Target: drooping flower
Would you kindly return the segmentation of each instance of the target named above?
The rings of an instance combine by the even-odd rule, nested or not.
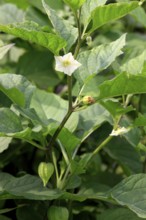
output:
[[[110,135],[111,136],[118,136],[128,132],[130,129],[129,128],[121,127],[117,129],[112,131]]]
[[[58,71],[63,72],[68,75],[71,76],[74,71],[81,66],[81,63],[80,63],[76,60],[74,58],[72,54],[73,53],[69,53],[63,56],[55,56],[56,63],[55,70]]]

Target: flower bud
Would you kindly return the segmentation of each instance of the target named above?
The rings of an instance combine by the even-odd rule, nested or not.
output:
[[[95,103],[95,99],[91,96],[84,96],[82,100],[83,104],[87,105],[90,104],[94,104]]]
[[[48,182],[54,171],[54,167],[52,163],[49,163],[41,162],[38,167],[38,173],[43,182],[44,186],[46,186]]]
[[[88,46],[91,46],[92,42],[92,38],[93,37],[89,36],[86,38],[86,42]]]

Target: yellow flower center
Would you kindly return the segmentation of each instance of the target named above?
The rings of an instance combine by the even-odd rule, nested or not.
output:
[[[63,60],[63,66],[66,67],[70,65],[71,64],[69,60],[65,60],[64,62]]]

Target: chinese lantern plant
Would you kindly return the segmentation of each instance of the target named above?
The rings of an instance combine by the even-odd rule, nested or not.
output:
[[[116,39],[105,44],[97,45],[94,39],[100,29],[104,25],[108,25],[130,13],[144,13],[141,3],[136,1],[128,2],[111,3],[107,4],[106,1],[84,0],[69,0],[59,1],[62,6],[68,6],[70,15],[73,19],[73,23],[61,16],[49,4],[43,0],[40,6],[36,4],[39,24],[33,21],[0,23],[0,31],[14,36],[37,46],[41,51],[43,47],[50,51],[50,65],[57,76],[66,81],[67,89],[62,97],[54,93],[39,89],[35,84],[22,75],[8,73],[0,74],[0,91],[11,101],[10,108],[2,103],[0,110],[0,131],[2,163],[1,167],[5,170],[5,165],[9,162],[4,160],[4,153],[9,151],[10,142],[17,151],[16,157],[22,158],[20,165],[24,161],[27,168],[23,174],[21,167],[17,166],[18,171],[14,177],[13,173],[0,172],[0,200],[14,199],[15,207],[0,210],[2,220],[11,216],[5,213],[16,209],[15,218],[23,220],[35,219],[42,220],[56,220],[60,218],[64,220],[75,219],[97,219],[106,220],[119,218],[123,220],[127,218],[136,220],[146,218],[146,204],[145,199],[146,187],[146,176],[143,171],[145,167],[145,106],[144,101],[138,98],[139,109],[135,104],[135,99],[146,92],[145,58],[146,54],[145,49],[141,55],[122,61],[122,56],[126,43],[126,34],[124,33]],[[0,46],[0,60],[10,50],[13,44]],[[50,26],[41,26],[40,23],[46,23],[46,18],[42,11],[48,16]],[[27,152],[31,159],[27,167],[27,161],[23,154]],[[27,60],[24,54],[19,60]],[[25,12],[29,18],[32,11]],[[19,142],[19,147],[16,143],[17,138]],[[112,72],[110,68],[113,63]],[[37,13],[35,8],[33,12]]]

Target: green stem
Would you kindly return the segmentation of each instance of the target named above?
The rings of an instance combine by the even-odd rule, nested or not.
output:
[[[88,161],[89,162],[93,157],[95,155],[98,153],[99,153],[99,151],[103,149],[106,144],[114,137],[112,136],[108,136],[97,148],[93,151]],[[68,175],[70,171],[71,162],[68,166],[62,181],[60,185],[60,189],[64,189],[64,188],[66,184],[66,180]],[[74,159],[75,156],[77,152],[77,149],[76,151],[72,159]]]
[[[99,151],[103,149],[108,142],[110,142],[110,140],[114,137],[112,136],[108,136],[96,149],[92,152],[90,160],[94,155],[95,155],[99,153]]]
[[[45,151],[47,149],[41,146],[35,142],[34,141],[30,141],[26,140],[26,142],[27,142],[41,150]]]
[[[78,15],[75,11],[75,17],[78,29],[78,40],[75,50],[74,54],[74,58],[76,58],[79,52],[82,40],[81,42],[81,38],[82,35],[81,30],[81,26],[80,22],[81,10],[79,10],[79,17]]]
[[[61,123],[58,127],[51,139],[47,147],[48,151],[52,145],[53,146],[58,136],[63,128],[65,124],[69,118],[73,111],[74,110],[68,110],[68,111]]]
[[[67,166],[68,166],[70,162],[67,154],[66,151],[60,141],[58,139],[58,142],[60,146],[61,151]]]
[[[72,76],[68,76],[67,74],[67,78],[68,90],[68,111],[72,111]]]
[[[56,185],[58,186],[59,174],[58,175],[57,163],[55,153],[56,152],[52,151],[52,159],[54,166],[56,177],[56,183],[57,181]]]

